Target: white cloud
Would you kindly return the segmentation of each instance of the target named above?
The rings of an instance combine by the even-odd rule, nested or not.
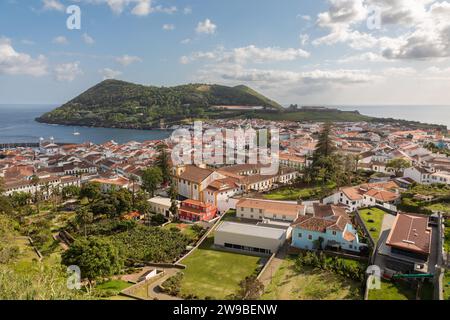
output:
[[[64,11],[65,7],[64,6],[60,1],[56,0],[42,0],[43,6],[43,10],[52,11],[52,10],[59,11]]]
[[[186,7],[183,9],[183,13],[186,15],[192,14],[192,8],[190,7]]]
[[[62,36],[59,36],[55,37],[52,41],[53,43],[61,45],[65,45],[69,44],[69,42],[66,37]]]
[[[354,55],[349,56],[338,60],[338,63],[345,63],[364,62],[386,62],[390,61],[386,59],[380,55],[372,52],[365,52],[365,53]]]
[[[47,74],[47,62],[45,56],[41,55],[40,54],[37,58],[33,58],[29,55],[25,53],[21,53],[16,51],[13,47],[11,42],[9,38],[0,37],[0,74],[15,75],[21,75],[42,76]]]
[[[307,45],[309,41],[310,37],[308,34],[301,34],[299,37],[302,47],[303,46]]]
[[[110,79],[114,79],[121,75],[122,73],[122,72],[108,68],[104,68],[104,69],[99,70],[99,73],[103,76],[103,80]]]
[[[185,38],[187,39],[184,39],[179,43],[184,44],[189,44],[192,40],[189,38]]]
[[[298,16],[297,14],[297,17],[302,19],[303,20],[307,21],[311,21],[311,16],[307,15],[303,15],[299,14]]]
[[[80,67],[80,63],[78,62],[71,62],[73,63],[58,64],[54,69],[55,77],[57,81],[65,81],[70,82],[76,79],[76,77],[83,74],[83,72]]]
[[[199,34],[213,34],[216,32],[217,26],[209,19],[204,20],[206,21],[200,22],[199,22],[197,26],[196,31]]]
[[[82,36],[82,39],[86,44],[91,45],[95,43],[95,40],[90,36],[86,33],[85,32]]]
[[[127,66],[134,63],[138,62],[142,62],[142,60],[140,57],[127,55],[123,55],[123,56],[115,58],[115,60],[119,63],[124,66]]]
[[[329,30],[328,34],[313,41],[313,45],[332,45],[338,43],[346,43],[355,49],[362,49],[378,47],[384,57],[388,59],[410,59],[423,60],[437,58],[450,57],[450,1],[427,0],[329,0],[330,7],[328,11],[319,13],[316,25]],[[368,10],[375,5],[380,15],[383,31],[393,30],[397,36],[382,36],[378,37],[376,32],[370,33],[363,30],[364,24],[372,13]]]
[[[116,14],[120,14],[129,7],[131,7],[131,14],[138,16],[146,16],[150,14],[155,12],[159,12],[169,14],[174,14],[177,10],[176,6],[165,7],[160,5],[153,6],[153,0],[77,0],[82,1],[89,3],[96,4],[105,4],[109,6],[112,11]]]
[[[170,31],[175,30],[175,25],[171,24],[164,24],[162,28],[163,30]]]
[[[245,47],[235,48],[229,51],[220,48],[214,51],[206,52],[195,52],[188,56],[182,57],[182,63],[187,63],[199,60],[214,60],[218,63],[228,63],[237,64],[256,63],[290,61],[296,60],[302,58],[309,58],[310,53],[301,49],[288,48],[286,49],[275,47],[258,48],[254,45],[250,45]]]

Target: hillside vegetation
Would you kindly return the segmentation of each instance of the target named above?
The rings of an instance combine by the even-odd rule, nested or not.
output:
[[[37,121],[46,123],[72,125],[80,125],[104,127],[135,128],[148,128],[159,127],[163,120],[167,124],[180,122],[185,119],[217,117],[228,112],[215,110],[210,107],[220,105],[261,106],[266,109],[278,111],[282,110],[282,106],[245,86],[230,87],[217,85],[191,84],[172,87],[162,87],[146,86],[115,80],[105,80],[62,106],[40,117]]]

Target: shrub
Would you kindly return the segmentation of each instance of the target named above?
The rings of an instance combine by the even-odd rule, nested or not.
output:
[[[370,229],[371,232],[376,232],[377,230],[377,228],[373,227],[371,228]]]
[[[374,220],[372,219],[368,219],[368,223],[374,223]]]
[[[181,282],[184,276],[183,272],[178,272],[178,273],[164,281],[162,285],[163,292],[169,295],[173,296],[177,296],[180,294],[181,286]]]

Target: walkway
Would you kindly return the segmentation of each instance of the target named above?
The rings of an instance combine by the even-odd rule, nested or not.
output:
[[[260,281],[262,282],[265,287],[267,287],[270,283],[274,274],[278,271],[287,255],[289,244],[288,240],[284,246],[280,249],[261,275],[260,277]]]

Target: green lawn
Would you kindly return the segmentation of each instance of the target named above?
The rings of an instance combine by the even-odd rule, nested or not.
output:
[[[288,187],[283,187],[263,195],[264,199],[275,200],[295,201],[300,199],[307,200],[315,197],[319,197],[322,193],[324,187],[319,186],[315,187],[300,188]],[[335,186],[334,184],[330,184],[325,187],[331,191]]]
[[[450,252],[450,220],[447,220],[445,223],[445,234],[444,249],[446,252]]]
[[[376,208],[369,208],[367,209],[363,209],[359,210],[360,215],[363,221],[370,233],[374,240],[377,241],[380,235],[381,231],[382,224],[385,213],[386,214],[383,210]]]
[[[121,291],[131,286],[132,286],[132,284],[128,282],[121,280],[111,280],[100,284],[96,286],[96,289],[101,290],[111,290],[120,292]]]
[[[450,300],[450,270],[446,270],[445,275],[443,281],[444,301],[445,300]]]
[[[416,295],[415,290],[403,284],[399,283],[394,283],[390,281],[382,279],[381,284],[381,290],[373,289],[369,291],[369,300],[415,300]]]
[[[362,300],[362,296],[360,288],[360,283],[351,280],[336,274],[332,272],[317,270],[306,266],[303,271],[299,273],[294,267],[295,263],[295,259],[288,256],[274,275],[271,282],[267,287],[261,299],[266,300]]]
[[[186,265],[186,269],[183,271],[184,275],[181,286],[181,295],[194,295],[201,299],[207,297],[212,297],[218,299],[225,299],[229,294],[234,294],[238,291],[240,282],[248,276],[253,275],[260,265],[260,258],[258,257],[211,249],[213,238],[209,237],[205,241],[198,249],[180,263]]]

